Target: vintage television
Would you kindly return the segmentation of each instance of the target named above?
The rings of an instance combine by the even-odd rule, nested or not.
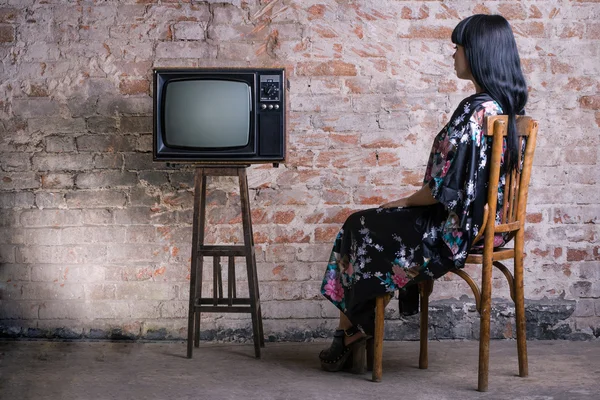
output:
[[[285,161],[286,135],[286,77],[284,68],[195,68],[191,69],[157,68],[153,70],[153,103],[153,156],[155,161],[190,162],[205,164],[228,164],[279,163]]]

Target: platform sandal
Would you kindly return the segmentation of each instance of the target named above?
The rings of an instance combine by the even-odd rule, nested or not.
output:
[[[322,369],[331,372],[335,372],[348,369],[353,373],[357,374],[361,374],[365,372],[366,356],[366,338],[363,337],[346,346],[344,343],[344,336],[350,337],[361,332],[358,328],[352,327],[347,330],[335,330],[333,341],[330,347],[322,351],[319,356]]]

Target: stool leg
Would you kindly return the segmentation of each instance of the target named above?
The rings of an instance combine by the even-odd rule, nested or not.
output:
[[[253,265],[254,279],[256,299],[257,308],[258,330],[259,339],[261,348],[265,346],[264,339],[264,334],[262,316],[260,301],[260,296],[258,282],[257,269],[254,251],[253,252]]]
[[[204,193],[206,185],[202,168],[196,169],[195,181],[193,222],[191,263],[190,276],[190,287],[189,300],[188,323],[187,358],[192,358],[193,350],[193,345],[199,346],[199,335],[200,313],[195,310],[196,299],[201,297],[202,275],[202,256],[199,256],[198,251],[200,243],[204,241],[204,219],[205,215],[204,204]]]
[[[254,343],[255,351],[255,357],[260,359],[261,338],[261,325],[260,307],[257,303],[257,286],[255,282],[255,278],[253,276],[252,266],[248,266],[248,280],[250,297],[251,305],[251,311],[253,334]],[[264,341],[263,344],[264,347]]]
[[[194,322],[195,318],[194,305],[193,297],[194,299],[194,291],[192,287],[190,290],[190,300],[189,304],[188,323],[188,327],[187,350],[187,358],[192,358],[193,351],[194,335]]]
[[[253,333],[255,352],[255,357],[260,359],[260,353],[261,343],[264,347],[264,339],[262,336],[262,327],[259,291],[253,242],[252,226],[251,219],[247,179],[245,168],[239,168],[238,172],[240,191],[241,213],[243,230],[244,242],[246,249],[246,257],[247,273],[249,289],[249,295],[251,303],[251,309]]]
[[[198,348],[199,347],[200,337],[200,312],[197,312],[195,316],[195,326],[194,330],[195,334],[194,341],[194,346]]]

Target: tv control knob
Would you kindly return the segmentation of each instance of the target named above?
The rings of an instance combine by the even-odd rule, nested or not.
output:
[[[279,109],[279,105],[277,104],[273,106],[275,107],[274,108],[277,110]]]
[[[261,109],[263,109],[263,110],[267,108],[267,105],[265,104],[261,104]]]
[[[269,110],[273,109],[273,105],[271,103],[269,106],[268,104],[268,109],[271,109]]]

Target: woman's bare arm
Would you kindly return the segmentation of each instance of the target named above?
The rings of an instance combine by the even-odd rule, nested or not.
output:
[[[415,206],[425,206],[435,204],[439,202],[432,196],[431,191],[428,185],[424,185],[423,187],[411,195],[407,197],[381,205],[384,208],[408,207]]]

